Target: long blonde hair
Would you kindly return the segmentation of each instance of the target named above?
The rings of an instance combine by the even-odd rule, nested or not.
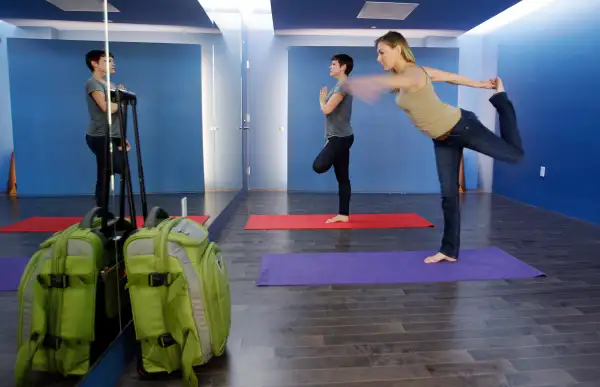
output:
[[[416,59],[413,52],[404,36],[397,32],[393,31],[389,31],[389,32],[375,40],[375,44],[376,48],[379,43],[384,43],[389,46],[393,48],[400,46],[401,48],[401,54],[404,60],[410,63],[416,64]]]
[[[379,43],[383,43],[393,48],[400,46],[402,58],[407,62],[411,63],[416,64],[416,59],[413,52],[408,43],[405,37],[401,34],[397,32],[393,31],[389,31],[389,32],[375,40],[375,47],[377,47]],[[397,93],[401,90],[397,89],[393,89],[391,93]],[[396,73],[396,71],[393,67],[391,70],[392,73]]]

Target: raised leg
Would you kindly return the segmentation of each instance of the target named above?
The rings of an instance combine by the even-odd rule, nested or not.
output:
[[[522,143],[517,123],[516,113],[513,105],[505,91],[501,80],[497,77],[496,82],[498,92],[491,97],[490,101],[497,111],[499,119],[500,132],[500,136],[498,136],[488,129],[474,116],[466,122],[466,126],[460,129],[460,136],[465,147],[489,156],[500,161],[514,164],[520,162],[524,155]]]
[[[333,165],[335,159],[336,153],[336,145],[334,139],[329,139],[326,144],[319,154],[318,154],[313,163],[313,169],[316,173],[321,174],[327,172]]]

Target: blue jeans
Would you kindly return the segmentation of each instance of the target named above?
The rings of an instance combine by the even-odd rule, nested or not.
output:
[[[524,155],[514,107],[504,91],[491,97],[490,101],[498,112],[500,128],[500,136],[496,135],[482,124],[474,113],[464,110],[460,120],[444,139],[433,139],[435,150],[436,162],[441,189],[442,203],[444,218],[444,229],[440,252],[450,257],[458,258],[460,246],[460,229],[459,174],[460,162],[464,147],[491,157],[497,160],[513,164],[520,162]]]

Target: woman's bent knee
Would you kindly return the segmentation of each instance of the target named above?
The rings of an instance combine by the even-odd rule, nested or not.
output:
[[[325,163],[321,162],[318,161],[320,160],[315,160],[313,164],[313,169],[316,173],[321,174],[327,172],[328,168],[329,169]]]

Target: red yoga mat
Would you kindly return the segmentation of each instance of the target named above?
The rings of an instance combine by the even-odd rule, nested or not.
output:
[[[52,233],[64,230],[72,225],[81,221],[83,217],[31,217],[16,223],[0,228],[0,232],[27,232]],[[210,217],[202,215],[203,216],[188,216],[188,218],[203,225]],[[143,216],[138,216],[136,217],[138,228],[143,225]]]
[[[327,229],[375,229],[398,228],[421,228],[434,227],[434,225],[425,219],[418,215],[413,213],[405,214],[351,214],[349,223],[339,223],[325,224],[326,220],[336,215],[251,215],[245,227],[246,230],[304,230]]]

